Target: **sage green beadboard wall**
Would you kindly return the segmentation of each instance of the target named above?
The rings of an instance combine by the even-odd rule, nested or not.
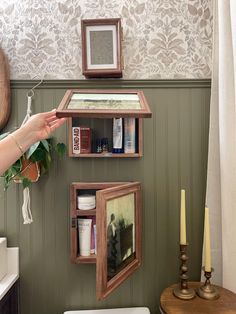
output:
[[[79,159],[66,157],[62,160],[56,160],[48,176],[41,177],[39,182],[31,186],[31,205],[34,221],[33,225],[23,225],[21,216],[22,194],[22,187],[13,183],[6,193],[3,190],[1,178],[0,201],[0,236],[7,236],[9,246],[20,246],[20,286],[21,314],[62,314],[65,310],[137,306],[148,306],[152,313],[158,313],[159,295],[164,288],[178,280],[178,252],[180,188],[185,188],[187,197],[187,236],[189,243],[189,275],[192,280],[198,280],[200,273],[204,205],[206,181],[210,91],[210,80],[151,81],[103,80],[86,80],[82,81],[45,81],[41,87],[36,90],[33,105],[33,112],[45,111],[57,107],[67,88],[134,88],[143,90],[153,112],[153,118],[144,120],[144,157],[135,159],[92,159]],[[95,275],[96,269],[94,265],[75,265],[70,263],[69,210],[69,184],[75,181],[137,181],[142,183],[143,209],[142,223],[143,227],[143,266],[104,301],[96,301],[95,293],[96,289]],[[26,111],[26,91],[33,86],[34,81],[12,81],[12,114],[6,130],[20,125]],[[67,142],[67,128],[63,125],[55,134],[59,141]]]

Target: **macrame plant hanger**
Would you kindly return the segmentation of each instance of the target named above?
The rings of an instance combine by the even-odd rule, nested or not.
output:
[[[22,223],[27,224],[31,224],[33,221],[32,215],[30,207],[30,194],[29,187],[25,187],[23,190],[23,198],[22,213],[24,222]],[[32,111],[31,107],[32,103],[32,99],[34,96],[34,89],[35,89],[40,85],[42,84],[43,80],[39,80],[41,81],[38,83],[31,89],[27,92],[27,110],[26,115],[23,121],[21,126],[25,124],[29,119],[31,117]]]

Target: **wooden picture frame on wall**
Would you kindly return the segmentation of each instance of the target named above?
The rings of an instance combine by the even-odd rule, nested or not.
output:
[[[97,287],[96,291],[98,300],[104,299],[141,265],[141,188],[139,182],[134,182],[102,190],[97,192],[97,206],[100,210],[97,213],[97,246],[99,249],[97,253],[97,279],[96,277]]]
[[[122,59],[121,36],[121,18],[112,18],[110,19],[87,19],[81,21],[82,54],[82,69],[83,75],[88,78],[97,77],[122,77]]]

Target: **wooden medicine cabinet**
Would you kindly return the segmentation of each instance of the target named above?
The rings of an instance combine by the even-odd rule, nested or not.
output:
[[[95,90],[68,90],[65,94],[57,110],[57,117],[69,117],[68,123],[69,135],[69,157],[139,157],[143,155],[143,141],[142,118],[150,118],[152,114],[149,107],[143,92],[136,90]],[[117,125],[122,129],[122,146],[120,150],[116,149],[114,143],[114,122],[115,118],[118,124],[120,120],[121,126]]]
[[[139,181],[131,183],[127,182],[104,182],[102,183],[72,183],[71,188],[71,255],[71,261],[74,263],[92,263],[96,264],[96,289],[97,299],[100,300],[105,298],[141,265],[141,189]],[[82,243],[84,240],[83,227],[80,223],[87,223],[89,220],[92,225],[90,230],[91,234],[90,247],[91,252],[84,255],[84,246],[82,249]],[[92,204],[91,209],[78,209],[85,208],[84,198],[89,198],[88,207]],[[91,202],[94,195],[95,201],[94,206]]]

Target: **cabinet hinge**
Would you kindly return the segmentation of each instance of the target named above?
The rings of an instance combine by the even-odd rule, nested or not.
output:
[[[72,219],[71,217],[71,228],[77,228],[77,218],[73,217]]]

